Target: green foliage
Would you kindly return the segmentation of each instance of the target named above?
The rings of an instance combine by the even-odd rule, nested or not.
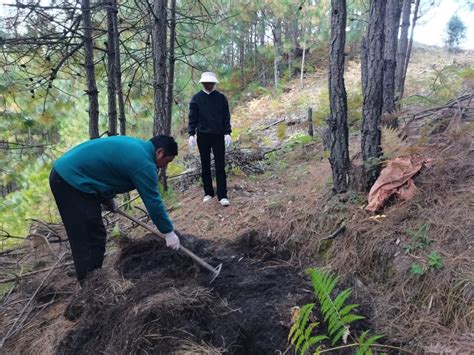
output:
[[[425,77],[421,77],[412,82],[412,86],[418,87],[421,92],[427,88],[426,93],[407,97],[402,100],[404,105],[417,105],[427,107],[443,105],[448,101],[462,93],[464,81],[469,81],[474,79],[474,66],[458,68],[460,67],[455,64],[452,65],[447,65],[441,68],[433,68],[432,74]]]
[[[444,267],[444,264],[442,259],[437,252],[433,250],[427,257],[427,262],[429,267],[438,270]]]
[[[411,252],[416,249],[424,249],[430,245],[432,241],[429,237],[429,223],[425,223],[421,225],[419,229],[415,231],[407,230],[406,232],[411,238],[411,242],[405,246],[405,250],[407,253]]]
[[[176,162],[172,162],[168,164],[166,173],[168,177],[175,176],[180,174],[184,172],[185,170],[184,166]]]
[[[444,263],[441,257],[437,252],[433,250],[429,255],[427,255],[425,263],[426,263],[426,266],[420,265],[419,263],[415,262],[414,261],[411,265],[410,272],[413,276],[420,276],[424,275],[427,271],[432,270],[439,270],[443,268],[444,267]]]
[[[472,67],[461,68],[457,73],[457,75],[461,78],[465,80],[473,80],[474,78],[474,66],[470,66]]]
[[[362,120],[362,111],[363,101],[362,88],[360,87],[355,91],[348,92],[347,97],[348,112],[347,113],[348,124],[350,128],[355,128],[360,129]]]
[[[465,39],[466,35],[466,31],[467,29],[465,25],[458,15],[456,14],[452,16],[447,25],[447,34],[446,45],[450,51],[454,51],[458,49],[461,42]]]
[[[346,301],[352,293],[351,289],[347,289],[338,294],[334,300],[331,295],[339,279],[340,278],[334,276],[329,272],[313,268],[307,271],[311,279],[315,295],[321,306],[321,312],[324,316],[324,320],[328,325],[328,334],[331,339],[333,345],[337,343],[349,329],[349,325],[353,322],[365,318],[350,312],[359,306],[355,304],[351,304],[345,305]]]
[[[311,268],[306,271],[310,275],[315,296],[320,305],[320,310],[327,328],[328,334],[315,334],[316,329],[320,323],[311,321],[311,315],[315,306],[314,302],[301,307],[297,320],[291,327],[288,338],[291,344],[295,346],[295,353],[304,354],[312,348],[316,347],[315,354],[319,354],[323,340],[330,340],[333,346],[341,340],[347,345],[347,339],[351,334],[349,330],[350,324],[365,317],[350,312],[359,306],[356,304],[347,304],[347,301],[351,294],[351,289],[347,289],[340,292],[334,299],[331,295],[335,289],[339,278],[334,276],[329,272],[314,268]],[[372,354],[371,347],[383,336],[379,335],[369,336],[369,331],[364,331],[359,337],[346,347],[357,347],[357,354],[365,355]]]
[[[279,140],[282,140],[286,138],[286,126],[285,122],[281,122],[283,123],[278,124],[276,132],[277,136]]]
[[[4,296],[10,292],[10,289],[15,286],[15,283],[13,282],[10,282],[6,283],[0,284],[0,298],[1,300]]]
[[[361,205],[365,203],[365,196],[362,195],[355,192],[351,192],[349,196],[348,201],[349,203],[357,205]]]
[[[419,264],[415,262],[414,261],[411,265],[410,272],[412,275],[417,276],[422,276],[425,272],[425,270],[422,265]]]
[[[369,337],[369,331],[364,331],[357,339],[360,345],[356,352],[356,355],[372,355],[371,346],[375,344],[375,342],[382,338],[384,336],[380,335],[374,335]]]
[[[314,138],[306,134],[300,133],[295,135],[294,135],[289,138],[284,147],[287,148],[291,149],[299,145],[304,145],[309,143],[312,142]]]
[[[329,338],[324,335],[312,335],[313,332],[320,323],[309,321],[310,316],[315,304],[311,303],[306,305],[301,308],[299,316],[297,320],[293,325],[290,330],[288,338],[291,344],[295,346],[295,353],[305,354],[311,347]]]
[[[119,225],[117,224],[119,223],[116,223],[111,233],[111,237],[115,238],[120,237],[122,233]]]
[[[159,190],[160,196],[164,203],[168,206],[172,205],[177,203],[177,197],[176,193],[173,188],[173,187],[168,184],[168,188],[165,192],[164,189],[161,183],[159,185]]]
[[[325,89],[321,91],[321,92],[318,99],[318,104],[317,108],[313,111],[313,124],[316,126],[320,126],[324,124],[325,123],[327,118],[330,114],[329,97],[329,93],[328,89]]]
[[[26,178],[22,190],[16,191],[5,196],[0,207],[0,227],[12,235],[19,236],[23,236],[27,234],[29,222],[26,219],[35,218],[47,221],[58,221],[58,217],[56,207],[51,193],[49,188],[48,179],[51,168],[50,163],[46,163],[40,162],[34,163],[26,170],[24,174]]]

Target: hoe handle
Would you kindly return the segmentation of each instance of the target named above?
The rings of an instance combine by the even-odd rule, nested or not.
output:
[[[125,217],[146,229],[150,232],[164,239],[166,239],[165,235],[134,217],[128,214],[121,210],[117,209],[115,212]],[[186,248],[184,246],[180,245],[179,249],[196,261],[199,264],[211,272],[215,274],[216,273],[216,269],[206,262],[201,258]]]

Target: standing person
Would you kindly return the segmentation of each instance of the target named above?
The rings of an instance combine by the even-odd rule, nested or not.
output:
[[[204,190],[204,195],[203,202],[209,202],[215,195],[212,181],[211,168],[211,149],[214,156],[216,174],[217,196],[219,203],[223,206],[229,206],[230,202],[227,195],[227,188],[225,166],[225,149],[231,146],[231,130],[229,106],[226,96],[215,89],[218,82],[215,72],[203,72],[199,82],[203,85],[203,89],[192,97],[189,107],[189,123],[188,127],[189,139],[189,145],[192,151],[196,145],[196,132],[197,134],[197,144],[200,154],[202,169],[202,179]]]
[[[147,141],[125,136],[117,136],[90,140],[75,147],[66,153],[54,163],[50,176],[50,186],[66,230],[70,244],[77,278],[82,285],[87,274],[94,270],[102,267],[106,242],[106,233],[101,214],[101,203],[113,212],[118,208],[115,195],[137,189],[152,220],[161,233],[165,234],[167,246],[175,250],[179,249],[180,243],[158,192],[158,170],[167,166],[178,153],[178,145],[172,137],[161,135]]]

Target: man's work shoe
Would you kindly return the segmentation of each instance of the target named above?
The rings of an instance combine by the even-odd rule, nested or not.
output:
[[[227,198],[223,198],[218,202],[223,206],[230,206],[230,202]]]
[[[211,201],[213,197],[209,195],[205,195],[203,199],[204,204],[205,203],[210,201],[210,199]]]

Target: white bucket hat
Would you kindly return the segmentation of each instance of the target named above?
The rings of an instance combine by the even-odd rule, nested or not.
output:
[[[219,82],[215,73],[211,72],[203,72],[199,81],[199,83],[204,83],[208,82],[213,83],[219,83]]]

